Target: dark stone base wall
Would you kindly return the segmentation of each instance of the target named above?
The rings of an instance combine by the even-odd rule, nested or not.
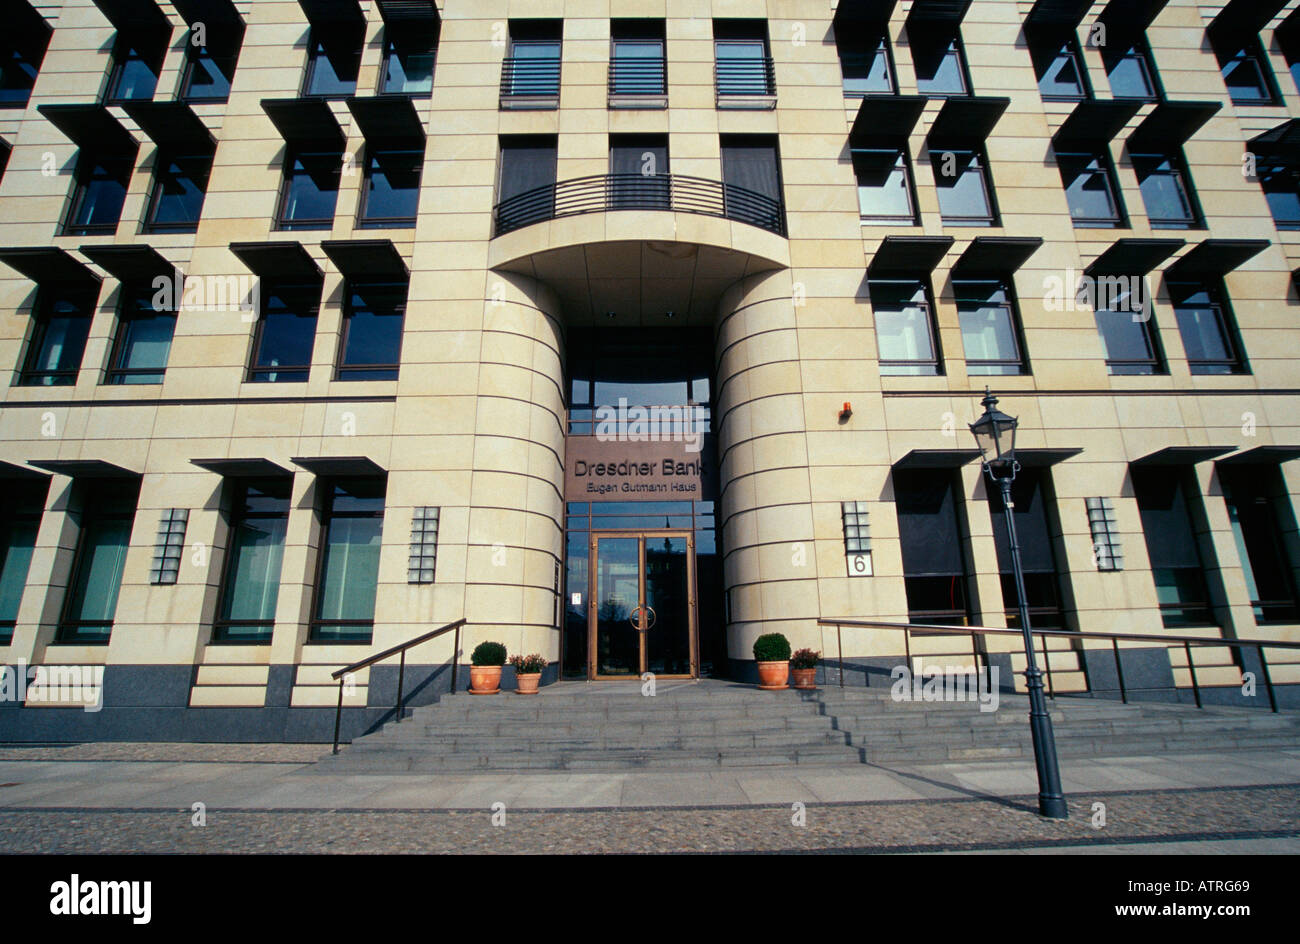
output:
[[[252,743],[267,742],[330,743],[334,737],[335,707],[289,707],[296,666],[270,666],[264,707],[188,708],[193,666],[109,665],[104,674],[103,708],[91,713],[79,707],[26,707],[14,702],[0,702],[0,742],[163,741]],[[366,707],[343,707],[339,738],[344,742],[374,731],[395,717],[399,668],[388,664],[371,667]],[[451,691],[451,666],[406,665],[403,683],[405,708],[431,704]],[[457,667],[456,692],[469,691],[469,665]],[[516,687],[513,667],[504,666],[501,689],[509,692]],[[543,672],[543,685],[556,681],[556,666],[550,666]]]

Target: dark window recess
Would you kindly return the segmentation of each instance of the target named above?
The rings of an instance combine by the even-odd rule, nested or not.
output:
[[[1191,373],[1196,374],[1224,374],[1243,373],[1246,369],[1233,317],[1221,285],[1201,282],[1166,281]]]
[[[0,138],[0,181],[1,183],[10,158],[12,149],[9,143]]]
[[[154,304],[154,290],[146,285],[122,287],[118,329],[106,379],[109,384],[159,384],[163,382],[176,321],[175,311],[156,308]]]
[[[1296,622],[1300,617],[1300,611],[1297,607],[1295,551],[1296,519],[1284,482],[1277,466],[1247,466],[1231,468],[1220,465],[1217,471],[1223,490],[1237,551],[1257,622]]]
[[[1112,94],[1116,98],[1155,100],[1162,96],[1155,64],[1144,36],[1139,35],[1131,38],[1111,37],[1111,41],[1101,47],[1102,61],[1107,74]]]
[[[304,382],[308,379],[315,336],[321,287],[319,283],[300,285],[264,284],[261,288],[262,313],[255,329],[252,364],[248,378],[249,382]]]
[[[349,478],[327,482],[321,516],[322,524],[310,641],[318,643],[369,643],[372,637],[385,498],[385,480],[381,478]]]
[[[343,157],[340,151],[306,152],[291,148],[286,156],[285,173],[277,225],[280,230],[301,230],[328,229],[332,227],[337,200]]]
[[[918,30],[909,38],[917,79],[917,89],[920,94],[936,97],[968,95],[971,91],[963,46],[957,26]]]
[[[1132,295],[1122,288],[1108,289],[1106,278],[1099,278],[1095,318],[1102,341],[1109,373],[1113,375],[1153,375],[1165,372],[1162,353],[1157,342],[1151,303],[1145,292],[1140,293],[1141,297]]]
[[[1288,29],[1279,28],[1274,34],[1287,64],[1293,82],[1300,93],[1300,15],[1292,13],[1287,22],[1293,25]]]
[[[917,221],[910,163],[906,149],[900,147],[854,149],[851,155],[857,183],[860,216],[865,221],[916,225]]]
[[[238,481],[232,488],[229,538],[222,578],[221,603],[213,634],[213,641],[252,644],[270,644],[274,624],[291,494],[292,478]]]
[[[933,322],[929,288],[923,280],[873,280],[868,284],[876,331],[878,357],[881,375],[933,376],[940,374],[940,360]]]
[[[930,470],[894,470],[893,481],[909,616],[911,622],[965,625],[971,623],[970,592],[962,545],[967,535],[959,516],[955,473],[948,469]]]
[[[1281,98],[1266,54],[1257,35],[1217,35],[1211,30],[1211,41],[1231,100],[1238,104],[1281,104]]]
[[[14,6],[18,8],[17,23],[12,16],[7,18],[4,34],[0,39],[0,108],[22,108],[26,106],[47,50],[52,30],[41,15],[23,1],[19,0]]]
[[[1041,98],[1045,101],[1077,101],[1091,98],[1091,89],[1076,33],[1073,29],[1033,30],[1026,28],[1026,35]]]
[[[1140,514],[1163,625],[1169,627],[1214,625],[1204,566],[1188,503],[1190,474],[1186,469],[1134,469],[1130,472]]]
[[[1256,155],[1256,172],[1277,228],[1281,230],[1300,230],[1300,155],[1289,152],[1273,151]]]
[[[32,386],[61,386],[74,384],[81,363],[96,300],[92,293],[58,294],[44,286],[39,289],[34,314],[33,332],[20,378],[20,384]]]
[[[784,233],[784,209],[779,152],[775,137],[722,135],[721,140],[721,157],[724,198],[724,213],[727,218],[756,225],[774,232]]]
[[[646,96],[666,94],[665,28],[663,20],[613,20],[611,24],[611,53],[609,83],[609,94],[614,95]]]
[[[953,287],[969,375],[1016,375],[1028,372],[1023,354],[1014,296],[1010,283],[1002,280],[954,280]]]
[[[391,23],[384,28],[384,63],[381,72],[380,93],[403,94],[422,98],[431,96],[439,35],[438,25],[422,26],[406,23],[396,30]]]
[[[1125,213],[1116,183],[1108,148],[1102,146],[1095,150],[1080,152],[1057,152],[1056,157],[1066,195],[1071,217],[1076,226],[1111,228],[1125,226]]]
[[[66,592],[55,642],[69,644],[106,644],[111,634],[138,497],[139,479],[125,480],[101,480],[81,486],[81,506],[80,525],[71,578]]]
[[[48,492],[48,478],[38,481],[5,481],[6,501],[0,508],[0,645],[9,645],[12,641],[18,613],[35,547],[38,530]]]
[[[716,92],[720,96],[750,96],[775,94],[775,78],[768,40],[766,20],[714,19],[713,24],[715,51]]]
[[[897,91],[887,29],[883,24],[839,24],[835,29],[836,43],[842,72],[844,93],[848,96],[892,93]]]
[[[346,28],[326,29],[313,28],[309,39],[307,69],[303,92],[304,96],[326,98],[344,98],[355,94],[362,53],[363,36],[355,30]]]
[[[338,380],[395,380],[398,376],[401,342],[407,294],[407,283],[356,283],[349,281],[344,315],[340,362],[337,374]]]
[[[1180,152],[1157,154],[1130,152],[1130,158],[1137,177],[1150,224],[1154,228],[1187,228],[1201,225],[1199,207],[1186,165]]]
[[[114,47],[111,70],[105,100],[106,104],[117,104],[134,101],[149,100],[153,98],[166,49],[165,43],[157,48],[151,48],[132,40],[119,37]]]
[[[193,103],[208,102],[223,102],[228,100],[242,41],[242,31],[223,38],[218,46],[213,39],[214,46],[202,45],[196,46],[187,40],[185,61],[180,94],[180,100]]]
[[[368,147],[361,211],[361,224],[363,228],[409,228],[415,225],[418,206],[421,173],[424,156],[423,147]]]
[[[1062,610],[1062,590],[1049,523],[1048,502],[1052,500],[1048,470],[1036,467],[1023,467],[1012,484],[1012,496],[1018,541],[1020,545],[1028,611],[1034,629],[1067,629]],[[1000,487],[988,488],[989,502],[1008,628],[1020,628],[1017,597]]]
[[[610,167],[610,209],[669,209],[671,204],[668,145],[666,136],[610,135]]]
[[[64,235],[112,235],[117,229],[134,165],[134,155],[102,154],[82,149],[77,162],[74,180],[74,188],[68,217],[64,230]]]
[[[982,148],[947,148],[931,142],[930,156],[942,221],[946,225],[992,226],[997,223],[997,213],[993,195],[993,188]]]
[[[152,233],[175,232],[194,232],[199,222],[210,176],[213,159],[213,154],[183,155],[172,156],[160,150],[155,160],[153,188],[150,198],[146,230]]]
[[[562,21],[547,19],[525,19],[509,21],[510,50],[503,64],[501,95],[509,97],[531,97],[558,98],[560,88],[562,53]]]
[[[500,232],[554,217],[557,152],[555,138],[550,136],[503,136],[500,141],[500,159],[498,189],[498,213],[497,228]]]

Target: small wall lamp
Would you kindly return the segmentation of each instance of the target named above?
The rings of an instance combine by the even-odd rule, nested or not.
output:
[[[852,416],[852,410],[851,403],[846,401],[839,413],[839,418],[841,421],[846,420]]]

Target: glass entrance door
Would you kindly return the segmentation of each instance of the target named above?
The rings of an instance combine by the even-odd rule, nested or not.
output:
[[[590,679],[633,678],[648,672],[667,677],[692,677],[697,676],[694,535],[688,531],[644,531],[591,534],[588,669]]]

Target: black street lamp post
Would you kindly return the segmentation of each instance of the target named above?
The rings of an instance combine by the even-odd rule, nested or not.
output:
[[[1018,420],[996,409],[997,400],[987,388],[982,402],[985,412],[970,428],[982,453],[984,470],[1000,487],[1012,562],[1027,665],[1025,674],[1030,706],[1030,721],[1039,787],[1039,811],[1045,818],[1068,819],[1068,807],[1061,788],[1059,767],[1050,717],[1046,708],[1041,670],[1037,667],[1014,517],[1011,485],[1020,467],[1015,455],[1015,440]]]

